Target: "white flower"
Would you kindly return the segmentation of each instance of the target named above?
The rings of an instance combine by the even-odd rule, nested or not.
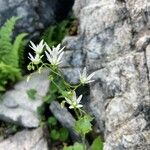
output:
[[[56,47],[52,47],[52,49],[46,44],[45,43],[47,51],[45,51],[46,56],[48,61],[53,65],[59,65],[61,63],[61,59],[64,53],[63,51],[64,47],[60,49],[60,44]]]
[[[38,64],[40,63],[42,57],[41,55],[41,58],[39,54],[34,55],[36,56],[34,58],[29,52],[29,57],[28,57],[33,63],[37,65]]]
[[[80,82],[83,84],[87,84],[92,82],[95,81],[90,79],[95,75],[95,72],[94,72],[89,75],[87,75],[87,73],[86,66],[83,70],[83,71],[82,75],[79,71]]]
[[[80,104],[81,98],[82,100],[82,95],[80,95],[77,99],[76,94],[77,93],[73,92],[73,95],[71,99],[65,97],[66,101],[70,106],[69,107],[70,109],[79,108],[83,107],[84,106]]]
[[[36,54],[41,54],[43,51],[44,45],[45,47],[44,40],[41,40],[39,44],[35,45],[31,40],[30,43],[32,45],[28,45],[35,51]]]

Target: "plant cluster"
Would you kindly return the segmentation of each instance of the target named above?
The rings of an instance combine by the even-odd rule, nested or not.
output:
[[[68,30],[68,28],[73,18],[69,18],[71,19],[65,20],[57,24],[53,25],[52,25],[46,29],[41,38],[44,39],[44,40],[50,47],[55,46],[62,41],[62,40],[66,34]]]
[[[81,102],[83,95],[77,96],[76,91],[79,87],[89,83],[93,82],[92,77],[93,77],[95,73],[91,73],[89,76],[85,67],[83,70],[83,72],[79,72],[79,78],[80,80],[78,84],[74,85],[72,85],[65,81],[65,80],[64,76],[59,67],[59,66],[62,62],[62,60],[64,52],[64,47],[63,47],[59,44],[55,47],[50,48],[47,44],[47,43],[42,40],[39,44],[35,45],[31,40],[30,44],[31,43],[30,47],[34,50],[34,56],[29,53],[29,57],[28,57],[31,61],[28,66],[28,70],[33,70],[37,69],[40,74],[42,68],[45,67],[49,69],[50,69],[49,81],[50,80],[51,81],[51,85],[52,89],[50,90],[53,90],[59,94],[58,98],[54,93],[54,95],[51,99],[51,101],[53,97],[53,100],[60,99],[61,101],[61,107],[68,106],[68,110],[69,109],[73,110],[75,115],[76,121],[74,126],[74,130],[80,135],[82,143],[76,143],[72,146],[64,147],[64,150],[84,150],[88,149],[88,147],[86,143],[86,134],[90,132],[92,130],[92,126],[91,122],[93,119],[90,115],[85,112],[81,103]],[[92,150],[97,150],[92,148],[97,146],[102,147],[102,142],[98,139],[96,139],[91,147]],[[57,139],[58,139],[60,135],[56,136],[56,134],[55,130],[52,130],[51,137]],[[54,118],[50,118],[49,120],[52,124],[52,127],[56,123]],[[44,63],[41,59],[45,56],[47,59],[48,63]],[[102,148],[98,149],[101,150]]]
[[[67,129],[63,127],[59,127],[59,125],[57,119],[54,117],[52,116],[48,118],[48,123],[50,130],[50,138],[55,141],[57,140],[60,141],[64,142],[64,141],[68,140],[69,134],[68,130]]]
[[[13,41],[12,38],[13,30],[16,23],[16,21],[20,18],[14,17],[10,18],[12,19],[7,20],[7,21],[0,29],[0,93],[5,91],[6,89],[6,87],[9,83],[9,86],[21,77],[20,61],[20,59],[19,59],[22,53],[22,49],[23,50],[26,43],[26,40],[23,38],[27,35],[24,33],[19,34]]]

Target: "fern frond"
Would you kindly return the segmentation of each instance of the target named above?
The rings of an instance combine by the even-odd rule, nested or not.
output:
[[[20,69],[12,67],[11,65],[8,65],[2,62],[0,62],[0,84],[1,90],[0,91],[4,90],[5,89],[5,85],[9,84],[7,83],[10,82],[14,82],[19,79],[21,78],[21,76]]]
[[[10,51],[12,48],[12,43],[11,45],[12,37],[13,30],[17,20],[20,18],[18,17],[12,17],[11,19],[7,20],[3,27],[0,29],[0,50],[1,48],[0,53],[0,59],[2,59],[2,56],[7,55]]]
[[[12,46],[12,48],[8,55],[7,55],[5,59],[7,63],[8,64],[12,64],[13,67],[18,68],[19,68],[19,57],[20,51],[19,53],[21,46],[22,48],[22,44],[25,42],[24,39],[27,34],[25,33],[21,33],[23,34],[19,34],[16,38]]]
[[[26,42],[26,40],[24,39],[27,34],[23,33],[18,35],[15,39],[13,43],[12,38],[12,36],[13,30],[17,20],[20,19],[17,17],[12,17],[11,19],[7,20],[3,27],[0,28],[0,93],[5,90],[6,86],[10,86],[21,77],[21,70],[19,65],[20,59],[20,55],[21,48],[24,49]]]

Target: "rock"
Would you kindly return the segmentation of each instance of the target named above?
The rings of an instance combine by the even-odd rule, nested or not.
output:
[[[145,35],[143,36],[137,41],[136,46],[137,50],[140,51],[144,51],[149,44],[150,42],[150,35]]]
[[[75,16],[78,16],[79,15],[81,10],[82,10],[83,6],[84,8],[86,4],[86,0],[81,0],[83,1],[77,0],[75,0],[75,2],[73,8]]]
[[[50,109],[53,114],[62,125],[63,126],[68,129],[71,135],[73,141],[79,141],[80,139],[79,135],[74,131],[74,128],[75,120],[73,116],[71,114],[65,107],[63,109],[61,106],[58,102],[54,101],[53,101],[50,106]]]
[[[49,149],[47,143],[47,142],[43,135],[44,134],[42,128],[36,128],[38,129],[30,130],[24,130],[20,132],[19,132],[13,136],[8,138],[9,139],[2,140],[4,141],[0,141],[0,149],[3,150],[18,150],[16,149],[21,150],[47,150]]]
[[[77,84],[79,81],[79,72],[83,70],[82,69],[78,67],[76,68],[63,68],[62,70],[66,78],[66,81],[72,84]]]
[[[149,71],[150,69],[150,46],[149,44],[146,48],[145,57],[146,55],[147,65],[147,71]],[[149,78],[150,80],[150,72],[149,74]],[[149,82],[150,82],[150,81],[149,81]]]
[[[91,96],[89,106],[99,126],[100,131],[104,133],[105,143],[104,150],[134,150],[141,149],[146,150],[150,149],[150,142],[149,138],[150,134],[149,122],[150,100],[150,56],[149,52],[150,42],[150,2],[146,0],[114,0],[116,1],[108,0],[88,0],[82,1],[76,0],[73,8],[75,14],[79,20],[78,35],[76,36],[64,38],[64,42],[68,50],[71,49],[75,51],[80,50],[81,54],[80,58],[83,58],[83,62],[80,68],[82,69],[85,65],[88,69],[89,73],[95,71],[96,71],[95,82],[90,85],[90,92]],[[83,53],[85,57],[81,57]]]
[[[41,106],[43,102],[42,98],[47,94],[49,87],[49,83],[48,77],[49,71],[45,70],[41,73],[42,74],[34,73],[32,75],[31,81],[27,82],[26,78],[15,85],[13,89],[8,91],[4,94],[3,98],[0,102],[0,120],[3,120],[7,122],[12,122],[16,123],[25,127],[33,128],[34,127],[38,127],[39,125],[39,118],[38,113],[37,111],[39,106]],[[37,93],[35,96],[35,100],[33,100],[27,95],[27,91],[33,89],[37,91]]]
[[[29,33],[29,37],[32,38],[34,37],[35,38],[39,36],[41,31],[46,27],[51,24],[53,24],[63,19],[67,16],[69,11],[71,10],[74,0],[41,0],[43,1],[35,0],[29,0],[31,1],[25,0],[8,0],[6,1],[0,0],[0,26],[8,19],[12,17],[13,16],[17,16],[21,17],[20,21],[17,24],[17,26],[15,30],[17,33],[24,32]]]
[[[66,77],[67,81],[73,84],[75,84],[79,82],[79,72],[81,72],[83,67],[84,67],[85,63],[85,59],[86,55],[82,50],[82,46],[81,41],[83,37],[77,38],[79,37],[65,37],[63,41],[63,45],[65,45],[65,50],[63,62],[60,67],[61,67],[61,68],[63,72]]]

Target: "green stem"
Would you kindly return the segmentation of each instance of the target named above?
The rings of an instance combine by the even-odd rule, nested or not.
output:
[[[51,81],[62,93],[63,90],[52,80]]]
[[[85,135],[83,133],[82,137],[83,149],[86,150],[86,144],[85,139]]]
[[[75,107],[74,110],[78,120],[80,119],[80,115]]]
[[[81,109],[77,109],[79,110],[80,117],[82,117],[82,110]]]
[[[48,68],[50,68],[51,71],[55,74],[61,77],[61,74],[57,73],[59,72],[54,71],[53,67],[49,64],[47,63],[43,63],[42,61],[42,66],[44,66]],[[56,68],[55,67],[55,69],[56,69]]]
[[[78,85],[74,85],[76,86],[68,84],[64,79],[65,78],[62,78],[64,82],[65,85],[70,88],[76,89],[80,86]]]
[[[80,85],[81,87],[81,83],[78,83],[80,84],[73,86],[75,85],[71,85],[66,82],[62,73],[60,70],[58,70],[56,71],[58,72],[54,71],[56,68],[53,69],[53,66],[49,65],[51,64],[45,63],[42,62],[42,68],[44,66],[48,68],[50,68],[51,71],[55,74],[61,77],[64,82],[64,83],[70,91],[70,88],[73,88],[75,91]]]

